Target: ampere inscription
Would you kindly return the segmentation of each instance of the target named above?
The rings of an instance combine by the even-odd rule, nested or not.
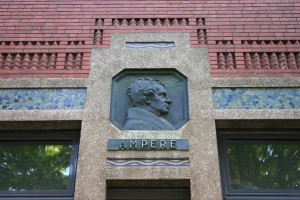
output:
[[[108,142],[107,149],[111,151],[115,151],[120,150],[120,151],[125,150],[189,150],[189,144],[187,139],[109,139]]]

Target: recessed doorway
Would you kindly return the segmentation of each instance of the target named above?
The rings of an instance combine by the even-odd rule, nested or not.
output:
[[[108,180],[107,183],[107,200],[190,200],[190,184],[189,180],[162,180],[158,181],[154,180],[112,180]]]

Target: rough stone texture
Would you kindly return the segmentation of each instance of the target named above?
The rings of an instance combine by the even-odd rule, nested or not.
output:
[[[30,111],[24,110],[18,110],[16,111],[11,110],[7,111],[1,111],[1,121],[42,121],[63,120],[81,120],[84,116],[84,111],[82,110],[77,111],[73,110],[50,110],[44,111],[34,110]]]
[[[235,120],[249,120],[291,119],[295,123],[299,123],[300,111],[294,110],[214,110],[212,106],[211,87],[292,87],[299,86],[300,80],[292,78],[284,78],[214,79],[210,78],[208,54],[207,49],[190,49],[189,34],[120,34],[112,36],[111,49],[94,49],[92,54],[90,79],[0,79],[1,88],[50,88],[63,87],[68,88],[87,87],[86,107],[82,110],[6,111],[0,111],[1,118],[0,129],[4,130],[8,127],[18,123],[17,129],[26,128],[28,120],[32,129],[43,127],[58,129],[79,128],[81,123],[81,135],[75,193],[75,200],[102,200],[106,199],[107,180],[120,181],[138,180],[142,181],[153,180],[157,183],[161,180],[176,180],[176,184],[181,180],[185,182],[189,179],[191,187],[191,196],[193,200],[222,200],[216,136],[216,122],[218,128],[227,127],[219,123]],[[127,68],[136,69],[146,68],[151,69],[174,68],[184,74],[188,79],[189,111],[189,121],[177,131],[122,131],[118,129],[109,121],[110,109],[110,101],[112,77],[122,70]],[[190,151],[181,152],[177,151],[141,151],[107,152],[106,147],[107,139],[123,139],[121,138],[170,139],[190,139]],[[145,167],[111,168],[106,165],[106,157],[117,158],[190,158],[190,167]],[[166,49],[143,49],[125,48],[125,42],[154,42],[156,41],[175,41],[175,47]],[[62,124],[70,122],[67,127]]]
[[[300,115],[300,111],[298,110],[289,109],[283,110],[276,109],[272,110],[259,110],[255,109],[251,110],[248,109],[232,110],[227,109],[223,110],[218,109],[213,111],[214,113],[214,118],[217,119],[299,119]]]
[[[52,130],[56,129],[60,130],[65,129],[75,129],[80,130],[81,126],[81,121],[73,121],[69,120],[65,121],[61,120],[62,121],[18,121],[17,123],[13,121],[0,121],[0,130]]]
[[[179,180],[136,180],[132,182],[129,182],[125,180],[107,180],[107,186],[110,187],[122,187],[126,186],[127,187],[135,187],[133,188],[140,187],[154,188],[157,187],[180,187],[190,187],[190,181],[187,179],[183,179]]]
[[[87,81],[87,79],[59,79],[55,78],[51,79],[39,79],[22,78],[18,79],[0,79],[0,82],[1,88],[47,88],[51,87],[52,88],[60,88],[62,87],[67,88],[72,87],[70,88],[82,87],[86,87]]]
[[[111,49],[96,49],[92,50],[91,71],[88,86],[85,119],[83,119],[81,136],[80,153],[76,185],[76,199],[105,199],[105,180],[151,180],[170,179],[179,180],[190,179],[192,192],[192,199],[221,199],[221,194],[214,120],[210,118],[212,111],[208,56],[207,49],[190,49],[189,34],[125,34],[112,36]],[[154,69],[173,68],[178,70],[188,78],[190,117],[190,121],[177,131],[121,131],[109,122],[111,85],[113,76],[126,68],[131,69]],[[106,143],[109,138],[113,139],[130,138],[142,138],[149,139],[153,138],[170,139],[188,138],[190,142],[190,151],[184,152],[175,151],[165,152],[144,151],[136,152],[106,152]],[[190,157],[191,167],[157,167],[153,168],[145,167],[111,168],[105,166],[107,157],[130,158],[181,158]],[[159,42],[157,41],[175,42],[175,47],[166,49],[138,49],[125,47],[125,42]]]
[[[232,119],[228,120],[216,120],[216,126],[217,128],[228,129],[237,128],[235,129],[244,128],[250,128],[265,129],[269,129],[269,130],[274,128],[279,129],[299,129],[300,125],[300,120],[298,119],[293,119],[295,120],[290,119],[286,119],[282,120],[278,119],[270,120],[271,119],[265,120],[261,119],[251,120],[239,120],[241,119],[235,120]]]
[[[252,78],[248,79],[244,78],[215,78],[211,80],[211,87],[299,87],[300,83],[300,79],[298,78],[267,78],[263,77],[265,78]]]

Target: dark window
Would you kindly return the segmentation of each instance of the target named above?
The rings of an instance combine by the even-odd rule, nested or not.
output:
[[[110,200],[190,200],[190,181],[186,179],[179,180],[176,179],[172,180],[107,180],[107,199]]]
[[[218,135],[220,162],[224,198],[229,200],[234,199],[252,200],[269,199],[300,199],[300,132],[282,131],[257,131],[253,130],[245,131],[237,131],[219,130]]]
[[[54,198],[62,200],[73,199],[77,157],[79,136],[79,131],[61,131],[49,132],[51,131],[9,132],[1,131],[0,136],[0,199],[9,199],[13,198],[18,199],[45,199]]]
[[[157,188],[156,189],[150,188],[110,188],[108,191],[108,200],[190,200],[190,192],[189,188],[163,188],[165,189]]]

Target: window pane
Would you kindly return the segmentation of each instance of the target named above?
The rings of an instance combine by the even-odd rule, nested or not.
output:
[[[0,142],[0,190],[9,191],[23,191],[50,190],[67,190],[69,181],[69,172],[72,150],[72,141],[44,142],[46,141],[26,141],[18,142],[8,141],[6,142]]]
[[[231,188],[236,189],[300,189],[300,141],[282,140],[226,140],[226,144],[229,161],[229,167],[231,179]]]

